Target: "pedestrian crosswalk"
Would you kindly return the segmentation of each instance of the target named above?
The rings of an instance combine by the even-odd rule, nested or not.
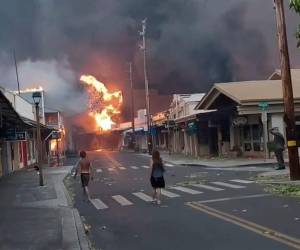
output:
[[[90,199],[90,201],[97,210],[107,209],[108,207],[106,204],[99,199]]]
[[[96,168],[96,173],[101,173],[105,171],[112,172],[118,172],[120,170],[124,171],[127,170],[142,170],[149,169],[152,167],[148,165],[135,166],[135,165],[130,166],[126,166],[118,165],[119,166],[114,165],[113,167],[105,168],[104,167],[100,168]],[[165,164],[166,167],[171,168],[177,167],[181,167],[183,166],[178,166],[171,164]]]
[[[191,184],[191,186],[205,189],[215,191],[223,191],[224,189],[218,187],[208,186],[210,185],[198,184]]]
[[[249,184],[255,182],[253,181],[247,180],[233,179],[234,180],[230,180],[233,182],[245,184]]]
[[[169,163],[165,163],[164,166],[169,167],[174,167],[175,165]]]
[[[151,202],[153,200],[151,196],[150,198],[150,196],[145,194],[142,192],[135,192],[137,193],[133,193],[133,195],[147,202]]]
[[[221,186],[226,187],[237,189],[245,188],[245,186],[242,186],[228,183],[217,181],[216,182],[212,182],[213,184]]]
[[[212,181],[204,184],[200,183],[194,183],[182,185],[178,185],[170,186],[165,189],[162,189],[161,192],[162,196],[166,197],[169,199],[174,199],[182,197],[185,195],[200,195],[206,192],[221,192],[230,189],[236,190],[248,187],[246,185],[252,184],[254,182],[250,180],[236,179],[231,180],[219,181]],[[143,189],[142,191],[119,195],[121,194],[112,195],[110,198],[117,204],[123,207],[128,206],[132,206],[139,200],[148,203],[153,201],[151,191],[145,193]],[[98,210],[108,209],[110,207],[106,204],[110,204],[106,197],[104,202],[100,198],[90,199],[91,204]],[[240,183],[244,185],[231,184],[234,183]]]
[[[133,203],[129,201],[129,200],[124,197],[120,195],[116,195],[112,196],[113,199],[120,204],[120,205],[125,206],[133,205]]]
[[[183,192],[188,193],[193,195],[198,194],[204,193],[200,191],[199,191],[184,187],[180,186],[174,186],[169,188],[173,189]]]
[[[164,190],[161,190],[162,195],[168,197],[169,198],[173,198],[180,197],[180,195],[169,191],[162,189]]]

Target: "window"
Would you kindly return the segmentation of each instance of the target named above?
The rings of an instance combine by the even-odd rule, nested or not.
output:
[[[260,124],[255,124],[253,125],[248,125],[244,126],[243,130],[243,134],[244,150],[249,152],[250,151],[254,151],[256,152],[261,151],[261,142],[262,132],[262,128]]]

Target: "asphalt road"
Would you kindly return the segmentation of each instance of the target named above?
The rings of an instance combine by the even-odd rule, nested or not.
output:
[[[79,179],[75,181],[68,179],[74,194],[75,204],[86,224],[91,226],[89,237],[94,249],[117,250],[202,249],[206,250],[225,249],[231,250],[236,249],[274,250],[291,249],[300,249],[299,211],[300,205],[297,199],[273,196],[265,192],[263,187],[253,182],[252,178],[258,173],[260,167],[254,168],[248,167],[226,170],[197,167],[177,166],[166,164],[166,192],[161,205],[156,205],[149,202],[152,190],[149,180],[150,176],[150,158],[145,155],[118,152],[94,151],[87,154],[92,163],[96,173],[94,179],[90,184],[91,201],[86,201],[83,197]]]

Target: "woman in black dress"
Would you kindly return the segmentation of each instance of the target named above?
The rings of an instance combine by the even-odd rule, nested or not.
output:
[[[165,184],[164,175],[165,170],[160,155],[159,151],[155,150],[152,155],[152,168],[150,181],[152,186],[154,190],[153,195],[153,201],[158,203],[159,205],[161,202],[161,188],[165,188]]]

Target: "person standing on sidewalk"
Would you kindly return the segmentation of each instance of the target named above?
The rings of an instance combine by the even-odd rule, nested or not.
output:
[[[270,129],[270,133],[274,136],[274,151],[278,164],[278,165],[276,168],[276,170],[286,169],[285,168],[283,153],[285,145],[285,141],[284,136],[280,133],[278,128],[277,127]]]
[[[164,175],[165,170],[163,164],[159,151],[155,150],[152,154],[152,168],[150,180],[152,186],[154,190],[153,191],[153,201],[157,203],[157,204],[161,204],[161,188],[165,188],[165,184]]]
[[[91,162],[87,159],[87,155],[85,151],[81,151],[80,154],[80,159],[77,164],[75,176],[74,175],[75,179],[78,172],[80,170],[81,182],[83,190],[83,194],[89,199],[90,199],[90,196],[88,187],[90,179],[90,178],[94,178],[90,175],[92,175],[92,169]]]

